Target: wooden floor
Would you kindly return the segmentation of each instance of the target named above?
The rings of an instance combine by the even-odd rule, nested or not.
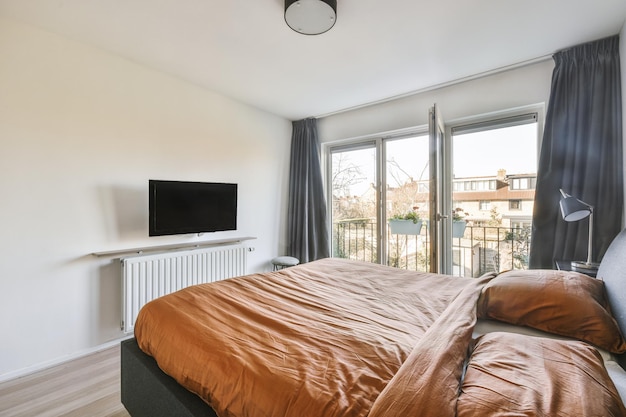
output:
[[[64,416],[89,417],[130,417],[120,401],[120,349],[119,344],[111,348],[26,376],[0,384],[0,417],[41,417]]]

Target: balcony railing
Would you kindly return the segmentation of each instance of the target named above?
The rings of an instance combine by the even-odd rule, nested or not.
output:
[[[452,274],[460,276],[478,276],[491,271],[498,272],[513,269],[527,269],[530,246],[530,227],[516,228],[497,226],[471,226],[467,225],[462,237],[452,237]],[[343,258],[379,263],[378,254],[378,244],[376,223],[370,219],[350,219],[333,223],[333,256]],[[423,227],[419,235],[394,235],[387,231],[386,263],[391,266],[418,271],[429,271],[428,257],[430,240],[427,227]]]

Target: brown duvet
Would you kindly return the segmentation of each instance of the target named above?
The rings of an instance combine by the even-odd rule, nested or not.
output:
[[[251,275],[210,284],[194,286],[150,302],[142,309],[136,322],[135,335],[141,349],[155,358],[162,370],[211,405],[220,417],[359,417],[455,416],[465,365],[472,345],[471,334],[476,318],[475,307],[481,288],[491,277],[473,279],[404,271],[373,264],[333,259],[326,259],[272,273]],[[602,411],[581,409],[581,415],[624,416],[624,408],[620,401],[611,409]],[[570,390],[578,397],[585,386]]]

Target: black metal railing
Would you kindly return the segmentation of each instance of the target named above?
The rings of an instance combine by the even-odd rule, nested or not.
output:
[[[460,276],[478,276],[491,271],[498,272],[511,269],[527,269],[531,238],[530,227],[518,228],[498,226],[475,226],[467,225],[462,235],[453,238],[452,247],[452,274]],[[376,223],[372,219],[365,218],[338,221],[333,224],[333,256],[370,262],[379,263],[377,231]],[[420,234],[392,234],[387,226],[386,263],[391,266],[419,271],[429,271],[428,257],[430,241],[427,227],[422,227]]]
[[[333,224],[333,256],[336,257],[378,263],[377,247],[378,243],[376,228],[376,222],[368,218],[361,219],[352,219],[339,221]]]

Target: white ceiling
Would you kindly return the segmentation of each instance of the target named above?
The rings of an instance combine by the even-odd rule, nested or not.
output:
[[[0,16],[34,25],[108,51],[292,120],[322,115],[406,94],[552,54],[560,49],[619,33],[626,18],[626,0],[406,0],[338,0],[337,24],[328,32],[317,36],[300,35],[288,28],[283,19],[284,0],[0,0]]]

